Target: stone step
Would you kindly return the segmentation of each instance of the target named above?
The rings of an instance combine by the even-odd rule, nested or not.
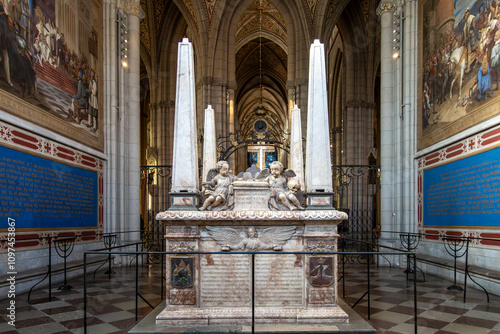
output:
[[[39,62],[36,62],[35,67],[37,74],[38,78],[47,82],[68,93],[72,95],[76,95],[77,91],[76,87],[73,83],[71,79],[67,77],[67,76],[61,69],[53,67],[49,63],[45,62],[42,67]]]

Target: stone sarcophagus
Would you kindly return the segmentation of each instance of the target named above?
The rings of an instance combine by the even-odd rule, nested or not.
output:
[[[159,213],[156,218],[166,224],[166,251],[179,253],[167,256],[166,263],[167,296],[166,307],[156,318],[156,324],[173,326],[221,324],[250,324],[252,316],[252,287],[254,292],[255,323],[322,324],[348,323],[348,315],[337,305],[337,256],[321,254],[288,254],[292,252],[337,252],[337,225],[348,217],[345,213],[333,210],[325,211],[244,211],[170,211]],[[222,252],[219,254],[190,254],[186,252]],[[241,252],[256,252],[253,259],[251,254],[241,254]]]

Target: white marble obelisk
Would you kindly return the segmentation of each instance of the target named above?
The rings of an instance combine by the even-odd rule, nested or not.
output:
[[[217,160],[216,147],[215,119],[214,112],[210,104],[205,110],[204,131],[203,159],[203,170],[202,178],[205,182],[207,177],[209,170],[216,167]]]
[[[306,191],[308,194],[308,209],[332,209],[332,193],[333,189],[331,163],[328,114],[326,82],[327,78],[326,73],[324,45],[316,38],[310,49],[308,100],[307,131],[306,154],[306,173],[305,177]]]
[[[172,201],[170,210],[194,210],[198,204],[197,201],[197,194],[199,193],[198,162],[195,91],[193,47],[186,37],[178,45],[177,78],[175,108],[173,153],[172,176],[172,190],[171,195]]]
[[[296,177],[299,181],[301,185],[301,189],[303,192],[305,188],[304,179],[303,150],[302,143],[301,115],[300,110],[296,104],[291,112],[291,128],[290,151],[290,168],[296,173]]]

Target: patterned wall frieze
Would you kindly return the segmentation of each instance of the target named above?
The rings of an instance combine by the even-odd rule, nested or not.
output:
[[[59,162],[80,168],[93,171],[97,173],[97,228],[78,230],[79,229],[46,231],[32,229],[16,232],[20,241],[16,241],[16,248],[21,249],[40,248],[47,245],[47,236],[56,237],[60,236],[69,237],[76,237],[76,242],[96,241],[101,239],[104,223],[104,161],[94,156],[74,148],[4,122],[0,121],[0,145],[46,159]],[[0,253],[7,248],[7,234],[0,236]],[[23,235],[30,239],[22,240]]]
[[[441,237],[446,236],[467,237],[478,238],[470,240],[473,245],[489,247],[494,246],[498,246],[498,243],[489,245],[488,241],[482,240],[480,238],[500,238],[500,233],[498,229],[490,229],[484,228],[479,230],[475,229],[467,229],[462,227],[428,226],[424,226],[424,172],[425,170],[462,159],[496,148],[500,146],[500,125],[454,143],[421,157],[417,161],[417,184],[418,194],[417,198],[418,218],[418,232],[426,235],[424,240],[431,241],[442,242]]]

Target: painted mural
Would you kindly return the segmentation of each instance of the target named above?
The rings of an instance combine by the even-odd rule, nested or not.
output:
[[[500,68],[500,0],[428,0],[421,2],[419,16],[420,55],[419,60],[420,75],[419,80],[420,97],[419,122],[419,150],[432,145],[472,126],[488,119],[498,114]]]
[[[98,36],[101,36],[102,6],[99,0],[84,1],[80,0],[0,0],[0,105],[3,110],[102,151],[103,147],[102,130],[102,103],[99,92],[102,69],[101,56],[102,46]]]

